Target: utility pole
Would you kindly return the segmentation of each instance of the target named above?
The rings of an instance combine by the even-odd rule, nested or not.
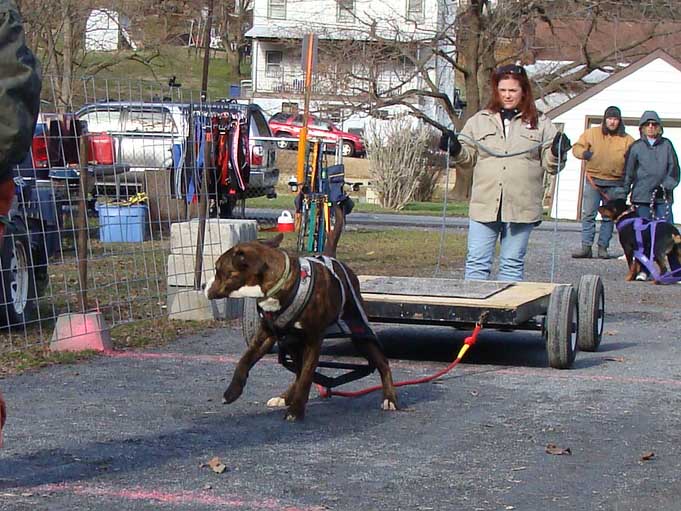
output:
[[[208,7],[207,18],[205,27],[204,48],[203,70],[201,90],[201,101],[205,102],[207,98],[208,75],[210,54],[210,48],[212,28],[213,12],[214,0],[208,0]]]

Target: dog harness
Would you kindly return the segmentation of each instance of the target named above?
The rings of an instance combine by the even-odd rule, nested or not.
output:
[[[633,228],[635,233],[636,245],[633,255],[648,271],[655,281],[665,284],[675,283],[681,281],[681,266],[671,269],[663,274],[660,273],[657,267],[654,263],[654,257],[655,235],[657,226],[661,223],[665,223],[665,220],[650,220],[639,217],[629,217],[616,222],[618,231],[627,226],[633,224]],[[650,247],[648,255],[645,252],[645,246],[643,242],[643,232],[649,230],[650,240]]]
[[[296,329],[295,322],[309,302],[314,288],[316,268],[317,265],[324,265],[339,284],[341,295],[341,303],[339,309],[339,314],[335,322],[326,329],[325,336],[347,336],[376,337],[369,324],[367,316],[361,305],[360,299],[352,285],[349,284],[349,276],[344,265],[333,258],[325,256],[317,257],[303,257],[299,258],[300,271],[298,275],[293,296],[287,304],[279,311],[265,311],[258,306],[258,312],[270,325],[275,331],[282,332],[292,328]],[[348,318],[343,315],[347,299],[344,282],[348,282],[354,311],[354,317]],[[335,271],[334,262],[343,270],[341,276]],[[271,289],[268,296],[275,294]],[[289,272],[285,271],[284,276]],[[283,286],[278,286],[278,290]]]

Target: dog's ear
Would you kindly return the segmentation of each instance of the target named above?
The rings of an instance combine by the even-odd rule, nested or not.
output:
[[[265,240],[261,240],[260,242],[270,247],[274,248],[278,248],[280,245],[284,237],[283,233],[279,233],[279,234],[272,238],[267,239]]]

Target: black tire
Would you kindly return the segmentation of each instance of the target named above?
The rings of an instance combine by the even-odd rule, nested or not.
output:
[[[605,313],[605,302],[604,287],[601,278],[596,275],[585,275],[581,277],[578,287],[578,311],[579,315],[577,340],[579,349],[585,351],[593,352],[597,351],[601,342],[604,327]]]
[[[259,328],[260,322],[260,318],[257,310],[255,298],[244,298],[242,318],[242,332],[246,345],[249,347]]]
[[[0,323],[7,327],[23,326],[36,319],[37,312],[35,279],[32,262],[30,242],[24,224],[16,220],[7,227],[0,252],[0,284],[1,290],[0,297],[3,301],[0,305]]]
[[[347,141],[343,141],[342,143],[341,150],[343,156],[346,157],[350,157],[354,156],[355,151],[354,146],[351,142]]]
[[[578,318],[576,293],[571,285],[561,285],[555,287],[551,294],[546,319],[546,346],[549,364],[552,368],[561,369],[567,369],[571,367],[575,359],[577,347]]]
[[[278,140],[277,139],[276,144],[279,149],[288,149],[292,147],[292,146],[291,142],[283,140]],[[276,137],[287,138],[291,138],[291,135],[288,133],[280,132],[276,134]]]
[[[44,295],[49,285],[48,262],[48,253],[54,253],[58,251],[58,246],[59,240],[57,236],[56,241],[49,239],[50,234],[47,234],[50,228],[45,226],[39,221],[29,219],[28,223],[30,235],[33,271],[36,289],[36,297],[40,297]]]

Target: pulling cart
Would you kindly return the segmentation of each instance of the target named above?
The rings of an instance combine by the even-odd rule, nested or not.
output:
[[[605,312],[604,286],[598,275],[583,275],[576,289],[570,284],[527,282],[467,281],[454,279],[409,277],[359,276],[366,313],[370,322],[451,326],[459,328],[472,328],[480,322],[486,328],[499,328],[505,330],[541,331],[545,341],[550,367],[566,370],[572,366],[577,350],[597,351],[603,335]],[[254,300],[247,299],[244,304],[242,327],[244,338],[248,342],[257,330],[259,319]]]
[[[468,281],[453,279],[403,277],[359,276],[366,314],[372,322],[472,327],[477,323],[484,323],[484,327],[514,330],[541,331],[545,340],[549,364],[553,368],[566,369],[572,366],[578,348],[584,351],[596,351],[602,339],[605,307],[604,290],[600,277],[595,275],[583,275],[576,290],[571,284],[528,282]]]

